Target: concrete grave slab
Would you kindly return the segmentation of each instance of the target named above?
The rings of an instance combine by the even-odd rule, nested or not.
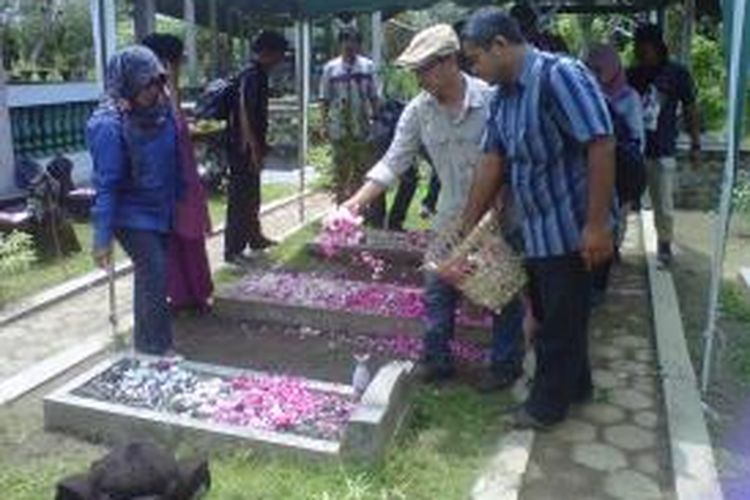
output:
[[[350,308],[343,304],[348,300],[342,296],[353,297],[370,286],[377,286],[377,293],[383,296],[381,303],[408,300],[414,306],[421,303],[421,288],[384,283],[374,284],[348,280],[308,276],[303,273],[251,273],[239,281],[219,289],[215,294],[215,309],[220,315],[235,319],[307,326],[325,330],[342,330],[355,334],[380,334],[384,335],[403,334],[421,336],[425,328],[420,313],[413,311],[408,315],[387,314],[360,306]],[[319,292],[320,298],[303,297],[281,298],[275,297],[275,290],[269,290],[267,295],[247,287],[260,280],[270,279],[275,275],[293,276],[300,287],[308,287],[313,295]],[[490,341],[490,325],[485,323],[490,317],[469,315],[461,308],[456,323],[457,337],[470,339],[485,344]]]
[[[345,260],[363,252],[367,252],[390,263],[394,263],[406,266],[418,266],[422,264],[423,257],[427,247],[428,233],[419,231],[412,231],[402,232],[374,229],[366,229],[364,241],[360,244],[340,249],[335,258],[341,260]],[[307,247],[312,254],[318,256],[324,255],[322,248],[319,244],[312,242]]]
[[[76,391],[124,360],[131,358],[154,361],[160,358],[141,355],[119,355],[105,361],[79,376],[44,398],[44,421],[46,430],[68,433],[91,441],[117,444],[135,439],[152,439],[172,448],[180,443],[189,443],[190,447],[201,450],[211,450],[238,447],[250,447],[255,451],[278,455],[290,455],[322,460],[377,460],[401,427],[410,410],[413,362],[391,362],[377,372],[345,425],[340,440],[319,439],[289,432],[272,431],[243,426],[218,423],[184,415],[172,414],[163,411],[131,407],[121,403],[112,403],[77,395]],[[218,377],[252,376],[263,373],[215,365],[183,361],[180,366],[200,373]],[[354,395],[351,386],[308,379],[306,386],[314,390],[348,396]]]

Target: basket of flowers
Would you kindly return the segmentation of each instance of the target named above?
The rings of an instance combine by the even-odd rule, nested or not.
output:
[[[436,233],[426,252],[424,265],[425,269],[436,272],[455,285],[470,301],[496,312],[501,310],[525,284],[526,278],[522,257],[508,243],[504,235],[501,213],[492,208],[467,235],[463,229],[460,218],[449,223]]]

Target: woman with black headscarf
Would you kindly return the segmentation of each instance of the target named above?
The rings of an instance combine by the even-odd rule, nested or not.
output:
[[[165,71],[156,56],[147,47],[131,46],[113,55],[107,66],[105,88],[106,96],[87,124],[87,143],[93,159],[93,183],[97,193],[92,213],[94,229],[94,259],[99,266],[105,268],[111,264],[113,240],[117,240],[134,263],[134,281],[135,347],[137,351],[157,355],[169,354],[172,348],[172,331],[166,295],[166,263],[168,236],[173,223],[175,206],[181,187],[178,158],[176,123],[165,85]]]

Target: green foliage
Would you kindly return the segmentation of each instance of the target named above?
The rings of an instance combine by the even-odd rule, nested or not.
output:
[[[92,28],[88,0],[53,0],[16,2],[9,0],[0,0],[0,10],[10,14],[9,21],[0,27],[2,41],[4,46],[9,48],[9,53],[4,55],[6,65],[13,70],[11,78],[26,80],[37,78],[46,79],[51,76],[66,79],[86,79],[94,65],[94,58]]]
[[[406,101],[414,97],[420,92],[420,88],[416,78],[413,72],[391,65],[383,65],[380,76],[384,87],[384,92],[387,97],[400,99]]]
[[[18,231],[14,231],[6,235],[0,235],[0,275],[6,276],[15,274],[27,270],[35,260],[32,236]]]
[[[733,206],[735,211],[742,214],[750,215],[750,179],[739,179],[735,185],[733,192]]]
[[[692,71],[697,91],[700,116],[703,127],[710,130],[720,129],[724,126],[726,111],[726,81],[725,60],[722,54],[722,43],[718,40],[709,38],[701,34],[695,34],[691,49],[691,59]]]

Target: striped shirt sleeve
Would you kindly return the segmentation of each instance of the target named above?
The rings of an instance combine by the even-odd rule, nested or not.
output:
[[[570,133],[581,143],[587,143],[598,137],[613,135],[613,127],[606,104],[605,99],[592,75],[580,62],[572,60],[564,60],[551,67],[550,83],[559,107],[565,116]]]
[[[481,148],[484,153],[496,153],[502,156],[505,154],[506,149],[500,133],[500,128],[502,124],[499,108],[496,102],[497,97],[494,93],[491,101],[490,110],[487,114],[487,120],[481,144]]]

